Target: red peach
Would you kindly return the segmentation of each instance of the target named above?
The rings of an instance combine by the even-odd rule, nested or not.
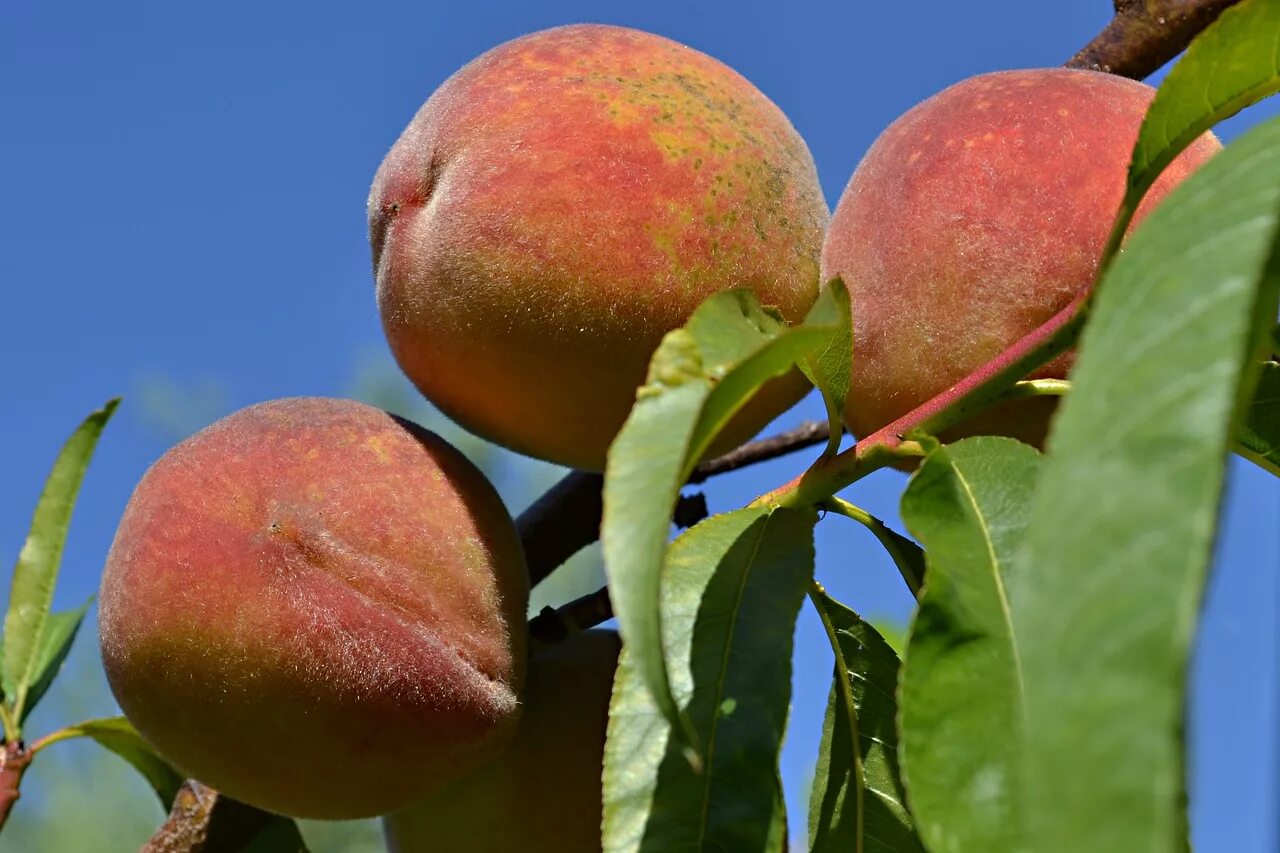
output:
[[[455,73],[424,104],[385,159],[374,180],[368,207],[379,309],[391,350],[408,376],[434,404],[471,431],[524,453],[580,468],[602,470],[607,448],[629,412],[653,351],[665,333],[681,325],[707,296],[729,287],[746,286],[792,321],[800,320],[817,295],[819,251],[828,213],[806,145],[781,111],[744,77],[704,54],[655,35],[614,26],[574,25],[539,32],[494,48]],[[807,386],[794,378],[773,383],[740,416],[716,449],[725,449],[748,437],[799,398]]]
[[[1123,195],[1131,150],[1154,90],[1145,84],[1103,73],[1061,68],[987,73],[956,84],[913,108],[882,133],[862,160],[837,206],[823,250],[823,277],[841,276],[851,290],[855,338],[846,420],[854,434],[863,438],[943,391],[1047,320],[1093,282],[1103,247]],[[1009,404],[964,426],[965,433],[994,431],[1042,445],[1054,403],[1044,398]],[[1221,148],[1213,134],[1204,134],[1161,175],[1137,213],[1139,221],[1171,188]],[[1036,378],[1065,378],[1073,359],[1065,355],[1036,374]]]
[[[346,818],[387,813],[465,774],[500,752],[515,730],[523,682],[527,583],[522,551],[509,515],[487,480],[460,453],[426,430],[359,403],[324,399],[289,399],[256,405],[225,418],[170,450],[147,472],[128,504],[106,564],[101,588],[100,625],[103,659],[111,688],[130,721],[180,769],[235,798],[268,810],[303,817]]]

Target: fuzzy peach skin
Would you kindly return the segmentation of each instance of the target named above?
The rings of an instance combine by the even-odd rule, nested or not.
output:
[[[230,796],[274,812],[313,818],[350,818],[387,813],[472,770],[504,749],[518,721],[524,676],[527,581],[521,547],[505,506],[479,471],[437,435],[360,403],[304,397],[263,403],[231,415],[170,450],[147,472],[128,504],[107,561],[101,587],[100,626],[103,659],[111,688],[129,720],[177,767]]]
[[[601,777],[610,695],[620,647],[615,631],[591,630],[533,654],[529,667],[527,705],[513,744],[499,759],[429,798],[384,820],[384,833],[391,853],[436,853],[440,851],[520,851],[524,853],[598,853],[601,849],[602,793]]]
[[[379,309],[387,338],[401,367],[427,398],[469,430],[520,452],[583,469],[602,470],[608,446],[627,415],[662,334],[681,325],[709,294],[744,285],[792,321],[801,320],[817,295],[819,254],[828,215],[810,152],[782,112],[747,80],[715,59],[659,36],[614,26],[574,25],[539,32],[499,46],[457,71],[422,106],[377,171],[368,205]],[[716,449],[738,444],[799,399],[808,386],[794,377],[773,382],[741,415]]]
[[[823,277],[842,276],[852,293],[855,338],[846,422],[856,436],[865,437],[943,391],[1047,320],[1093,281],[1110,228],[1125,190],[1129,156],[1154,89],[1144,84],[1104,73],[1056,68],[989,73],[963,81],[917,105],[882,132],[859,165],[837,206],[823,250]],[[1004,405],[964,426],[961,432],[997,432],[1042,445],[1055,401],[1043,398]],[[1215,137],[1205,133],[1161,175],[1137,213],[1139,221],[1171,188],[1221,148]],[[1065,378],[1073,360],[1069,354],[1046,366],[1035,378]]]

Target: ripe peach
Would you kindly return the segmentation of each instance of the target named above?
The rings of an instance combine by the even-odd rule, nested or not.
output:
[[[1154,89],[1141,83],[1094,71],[1040,69],[983,74],[955,85],[914,107],[883,132],[857,168],[836,209],[823,250],[823,277],[841,276],[851,289],[855,336],[846,421],[856,436],[866,437],[952,385],[1044,322],[1090,284],[1125,188],[1130,153]],[[1044,398],[1006,405],[964,426],[964,432],[994,431],[1042,445],[1054,403]],[[1203,135],[1162,174],[1138,212],[1140,218],[1178,182],[1221,148],[1212,134]],[[1072,360],[1068,354],[1047,366],[1036,378],[1065,378]]]
[[[385,835],[392,853],[428,853],[432,851],[522,851],[526,853],[590,853],[601,849],[602,790],[601,775],[609,702],[620,645],[616,632],[594,629],[534,654],[530,660],[526,708],[512,746],[496,761],[405,811],[384,820]]]
[[[524,672],[527,583],[522,551],[509,515],[489,483],[463,456],[434,434],[361,403],[321,399],[287,399],[252,406],[220,421],[170,450],[145,475],[128,504],[105,566],[100,603],[102,654],[110,685],[124,712],[144,736],[182,770],[235,798],[269,810],[302,817],[343,818],[387,813],[475,768],[504,749],[517,724]]]
[[[498,46],[459,70],[431,96],[387,155],[374,180],[368,207],[378,303],[386,336],[401,367],[427,398],[471,431],[524,453],[579,468],[602,470],[608,446],[625,419],[657,343],[714,291],[745,285],[792,321],[800,320],[817,295],[819,252],[828,214],[808,148],[782,112],[746,79],[707,55],[654,35],[614,26],[574,25],[539,32]],[[795,378],[775,382],[752,401],[716,449],[744,440],[799,398],[807,386]]]

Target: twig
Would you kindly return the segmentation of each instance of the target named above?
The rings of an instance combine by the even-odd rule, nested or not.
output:
[[[178,792],[168,819],[142,849],[142,853],[232,853],[243,850],[278,817],[227,797],[194,780],[187,780]]]
[[[32,753],[22,740],[6,742],[0,755],[0,828],[5,824],[13,806],[19,798],[21,780],[31,761]]]
[[[1094,39],[1066,63],[1067,67],[1098,70],[1136,79],[1148,76],[1186,48],[1192,39],[1209,25],[1226,9],[1240,0],[1114,0],[1115,16],[1109,25]]]
[[[572,601],[557,609],[546,607],[528,624],[531,637],[545,643],[558,643],[574,634],[596,626],[614,617],[607,586]]]

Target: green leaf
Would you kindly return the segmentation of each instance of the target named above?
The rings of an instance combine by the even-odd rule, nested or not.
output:
[[[602,540],[611,598],[624,640],[630,645],[634,663],[669,721],[680,719],[669,685],[660,643],[659,578],[671,524],[671,514],[681,488],[722,427],[767,379],[789,372],[801,358],[824,344],[836,329],[828,326],[785,328],[781,321],[764,311],[749,290],[734,290],[713,295],[697,309],[685,327],[667,334],[652,358],[647,384],[638,390],[636,405],[610,449],[605,477]],[[681,735],[691,736],[687,723],[681,722]]]
[[[816,853],[841,853],[858,850],[874,853],[923,853],[924,849],[913,826],[898,765],[895,697],[900,664],[896,654],[874,628],[846,607],[819,590],[810,594],[827,630],[837,660],[825,720],[810,801],[809,828],[810,849]]]
[[[826,406],[830,428],[830,435],[827,452],[833,454],[838,451],[842,435],[844,410],[851,381],[851,357],[853,346],[850,296],[841,278],[834,278],[824,287],[805,321],[809,326],[831,326],[835,329],[824,346],[802,362],[801,367],[807,377],[821,392]]]
[[[1280,200],[1280,120],[1271,120],[1243,136],[1178,186],[1136,231],[1102,280],[1073,374],[1073,389],[1058,414],[1026,538],[1026,561],[1036,580],[1021,587],[1014,603],[1016,633],[1021,641],[1027,719],[1024,810],[1033,833],[1027,846],[1038,851],[1171,850],[1185,843],[1181,837],[1181,739],[1186,669],[1212,545],[1233,421],[1276,315],[1280,262],[1276,255]]]
[[[113,717],[87,721],[64,728],[49,735],[36,745],[39,749],[58,741],[82,737],[90,738],[129,763],[147,780],[161,801],[163,809],[167,812],[183,782],[183,777],[150,746],[124,717]]]
[[[1116,247],[1140,201],[1164,169],[1198,136],[1244,108],[1280,90],[1280,0],[1247,0],[1227,10],[1195,39],[1161,84],[1144,120],[1130,163],[1127,191],[1112,240]]]
[[[1018,551],[1026,526],[1041,460],[1038,451],[1009,438],[975,437],[933,450],[913,477],[902,499],[902,518],[928,554],[927,580],[908,639],[901,685],[902,759],[918,827],[930,850],[936,852],[1021,849],[1017,765],[1023,714],[1022,675],[1011,602],[1026,579]]]
[[[9,606],[4,625],[3,670],[7,683],[6,694],[14,720],[23,719],[29,689],[38,676],[42,641],[72,512],[85,471],[102,430],[119,403],[116,398],[86,418],[63,446],[37,504],[28,537],[19,555],[12,581]]]
[[[51,685],[64,663],[88,608],[92,602],[92,597],[76,610],[50,614],[44,623],[34,681],[29,689],[22,717],[19,721],[20,725],[34,708]]]
[[[706,519],[672,543],[662,580],[663,636],[676,703],[706,750],[703,762],[691,762],[687,751],[646,685],[634,647],[625,645],[614,689],[604,761],[604,850],[609,851],[703,851],[746,850],[780,853],[786,847],[786,819],[777,761],[789,709],[793,633],[799,608],[812,577],[814,511],[750,508]]]
[[[1262,364],[1253,397],[1244,413],[1243,422],[1236,435],[1236,452],[1275,475],[1280,476],[1280,363],[1268,361]]]

